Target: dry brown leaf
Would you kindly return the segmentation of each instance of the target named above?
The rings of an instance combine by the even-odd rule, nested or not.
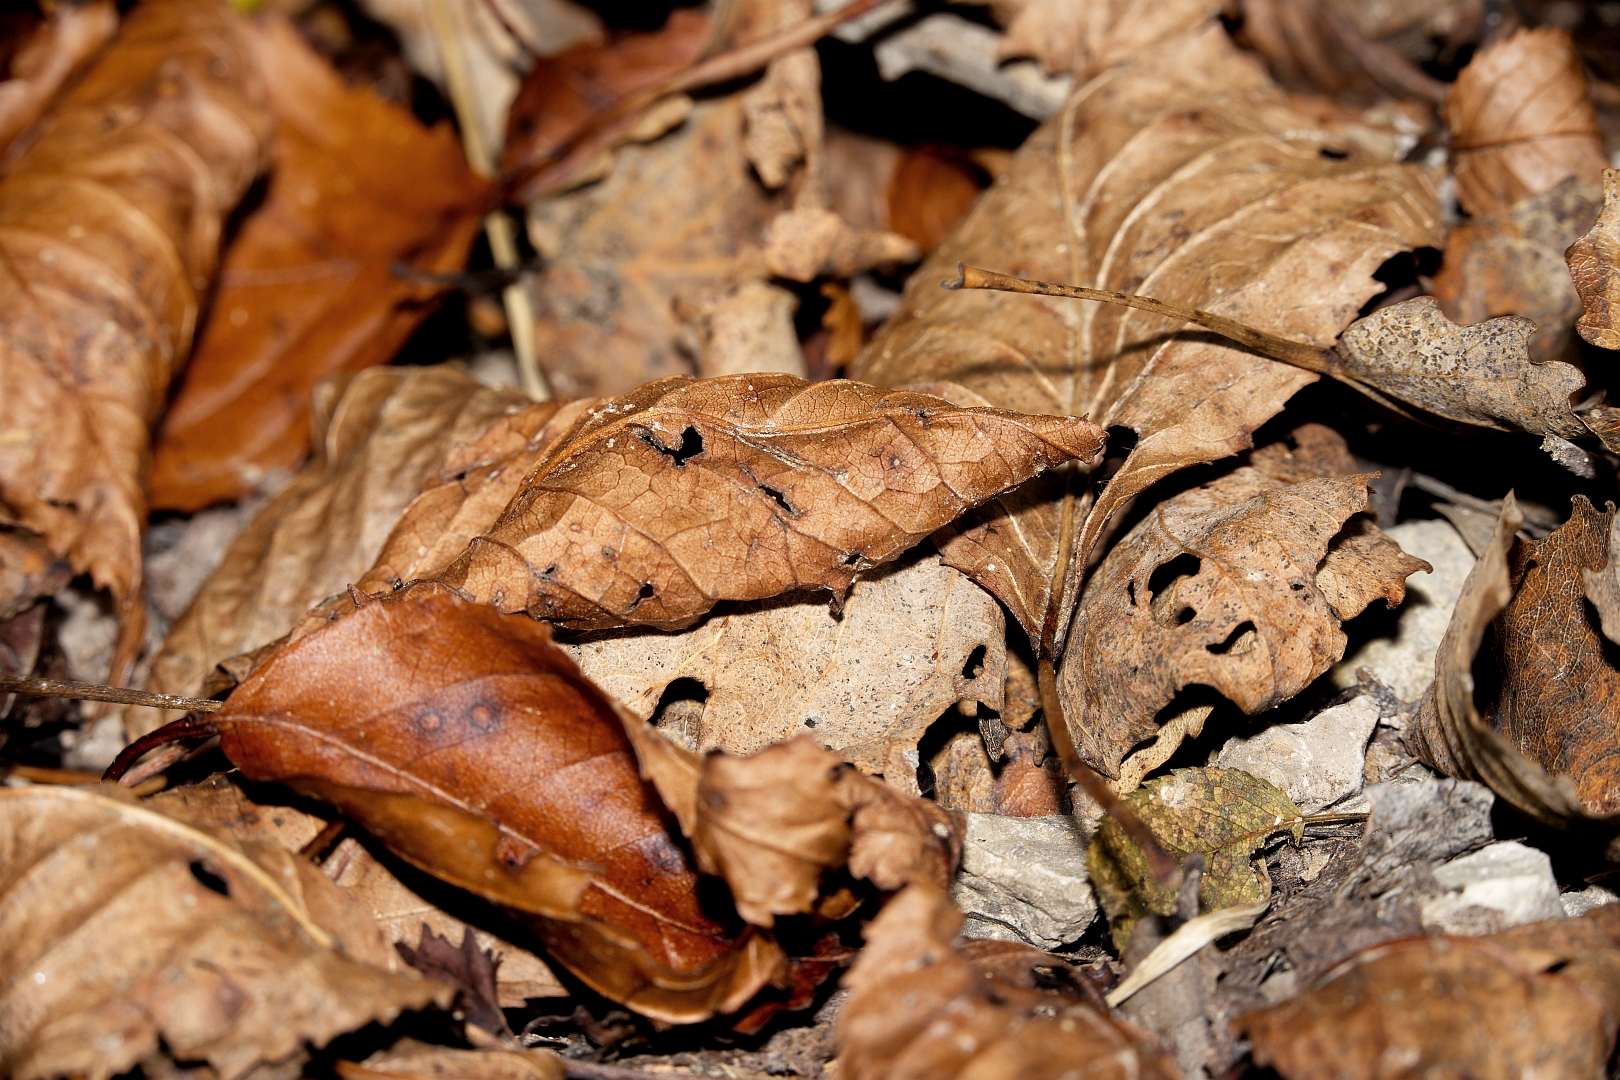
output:
[[[52,595],[69,581],[72,572],[66,561],[57,557],[39,536],[27,531],[0,528],[0,620],[9,619],[19,614],[40,597]]]
[[[458,1050],[404,1039],[387,1050],[379,1051],[358,1064],[345,1061],[337,1063],[336,1071],[343,1080],[469,1080],[564,1080],[565,1072],[563,1060],[549,1050]]]
[[[1446,775],[1479,781],[1517,809],[1539,820],[1560,827],[1596,822],[1612,832],[1620,817],[1607,810],[1613,803],[1605,791],[1589,807],[1571,777],[1550,772],[1545,766],[1567,760],[1559,753],[1547,764],[1531,759],[1532,747],[1518,748],[1498,729],[1517,718],[1499,717],[1489,724],[1484,714],[1492,702],[1477,702],[1473,665],[1487,633],[1515,600],[1515,584],[1509,561],[1523,517],[1511,493],[1506,499],[1494,533],[1465,582],[1436,657],[1434,682],[1429,686],[1407,740],[1422,760]],[[1583,600],[1579,561],[1592,568],[1603,565],[1602,554],[1570,559],[1559,574],[1573,579],[1549,594],[1555,612],[1561,607],[1559,632],[1574,635],[1571,644],[1594,674],[1608,667],[1596,634],[1580,610]],[[1535,651],[1560,644],[1552,638],[1540,639],[1526,653],[1522,631],[1509,641],[1521,664],[1536,664]],[[1538,718],[1555,734],[1573,719],[1566,716]],[[1577,508],[1583,520],[1571,534],[1589,533],[1595,513]],[[1601,760],[1584,780],[1601,782]],[[1577,716],[1572,721],[1602,724],[1603,717]],[[1581,693],[1585,688],[1560,686],[1542,689]],[[1595,542],[1599,549],[1606,543],[1606,527]],[[1573,622],[1566,617],[1569,607],[1577,609]]]
[[[124,679],[141,639],[141,536],[146,516],[145,477],[150,427],[164,403],[169,381],[189,352],[202,295],[212,279],[223,221],[263,164],[271,131],[259,75],[238,17],[217,0],[159,0],[133,9],[116,39],[42,123],[36,139],[0,180],[0,253],[5,257],[0,322],[6,329],[0,366],[0,520],[24,525],[45,537],[51,548],[115,595],[122,623],[113,681]]]
[[[955,407],[937,398],[838,381],[812,384],[786,375],[757,374],[700,381],[665,379],[596,406],[529,477],[503,515],[439,578],[474,599],[574,628],[640,624],[673,629],[693,623],[718,601],[762,599],[796,589],[823,588],[840,601],[859,571],[892,559],[967,509],[1067,460],[1090,458],[1101,445],[1101,431],[1082,419]]]
[[[1598,613],[1603,634],[1612,642],[1620,643],[1620,517],[1611,521],[1607,545],[1607,557],[1601,569],[1583,568],[1580,575],[1585,584],[1585,595]]]
[[[993,13],[1007,29],[996,51],[999,59],[1030,57],[1038,58],[1049,75],[1071,74],[1082,82],[1120,63],[1146,53],[1167,40],[1213,19],[1222,10],[1225,0],[1156,0],[1150,4],[1133,0],[1106,0],[1077,3],[1072,0],[990,0]]]
[[[1603,173],[1603,207],[1595,223],[1567,249],[1565,258],[1584,311],[1575,326],[1583,338],[1592,344],[1609,349],[1620,348],[1620,329],[1615,326],[1613,307],[1620,305],[1620,276],[1615,273],[1620,264],[1620,170],[1605,169]]]
[[[1370,274],[1395,251],[1438,242],[1438,206],[1426,173],[1358,151],[1355,129],[1331,130],[1293,109],[1252,59],[1237,52],[1217,26],[1171,42],[1092,81],[1018,151],[1006,174],[911,281],[902,307],[854,364],[855,377],[881,384],[958,384],[953,400],[1038,412],[1086,414],[1101,426],[1131,428],[1140,438],[1094,506],[1082,480],[1068,475],[1021,490],[966,522],[944,548],[946,559],[998,596],[1034,638],[1060,643],[1084,565],[1104,525],[1125,501],[1179,467],[1236,453],[1249,445],[1250,434],[1313,376],[1178,328],[1163,317],[1062,301],[938,289],[960,260],[1028,276],[1144,293],[1212,309],[1299,340],[1329,343],[1379,287]],[[1067,560],[1060,603],[1049,598],[1066,519],[1072,522],[1080,557]]]
[[[1252,1043],[1255,1064],[1273,1067],[1289,1080],[1366,1080],[1396,1076],[1465,1076],[1479,1080],[1511,1080],[1523,1077],[1600,1078],[1606,1075],[1620,1019],[1620,908],[1601,907],[1578,919],[1538,923],[1479,938],[1451,937],[1410,938],[1368,948],[1338,966],[1316,987],[1286,1003],[1240,1017],[1236,1023]]]
[[[0,965],[4,1022],[0,1022],[0,1068],[19,1080],[69,1075],[104,1080],[164,1051],[178,1060],[206,1060],[223,1080],[243,1076],[260,1064],[297,1063],[306,1041],[317,1046],[375,1020],[389,1022],[403,1010],[450,1002],[449,987],[379,965],[390,953],[372,928],[372,948],[357,947],[358,936],[322,921],[322,915],[353,919],[340,894],[311,865],[280,849],[243,850],[233,843],[142,806],[76,788],[25,788],[0,791],[1,919],[8,947]],[[223,887],[211,889],[192,867],[199,867]]]
[[[806,736],[794,737],[745,758],[722,753],[700,756],[673,744],[646,725],[626,724],[646,774],[682,825],[701,869],[726,880],[740,916],[758,926],[773,927],[777,916],[817,911],[825,873],[847,866],[850,874],[891,892],[919,880],[946,889],[961,856],[961,829],[945,809],[861,774]]]
[[[259,26],[251,39],[277,123],[273,173],[264,199],[242,222],[220,268],[220,286],[154,448],[151,487],[153,506],[186,511],[242,496],[299,465],[311,443],[309,403],[317,383],[330,376],[387,362],[432,309],[439,290],[399,276],[392,266],[397,260],[429,274],[459,270],[482,218],[488,187],[467,168],[459,140],[448,124],[425,129],[406,108],[386,102],[369,88],[349,88],[288,23],[273,19]]]
[[[887,182],[886,213],[876,222],[876,227],[890,230],[913,241],[922,253],[932,252],[940,245],[971,208],[991,180],[987,171],[969,155],[956,148],[925,145],[907,148],[897,159]]]
[[[695,372],[703,378],[760,371],[778,372],[805,377],[806,363],[793,322],[799,299],[786,289],[758,280],[748,280],[739,285],[677,302],[677,311],[690,325],[694,339],[691,350]]]
[[[1318,478],[1285,485],[1251,466],[1162,502],[1116,544],[1086,586],[1059,673],[1059,685],[1078,752],[1092,767],[1113,778],[1134,746],[1158,735],[1177,741],[1183,733],[1160,727],[1158,715],[1186,686],[1209,686],[1250,715],[1268,709],[1303,689],[1341,657],[1347,641],[1339,625],[1380,595],[1393,604],[1403,599],[1405,577],[1428,565],[1404,555],[1394,543],[1360,527],[1335,547],[1333,541],[1347,521],[1366,506],[1366,476]]]
[[[10,59],[10,77],[0,84],[0,156],[4,156],[15,139],[38,121],[57,93],[101,51],[117,30],[119,18],[116,6],[109,0],[94,0],[82,4],[70,3],[57,5],[48,18]]]
[[[1607,163],[1580,56],[1568,34],[1552,27],[1521,30],[1475,55],[1448,93],[1443,115],[1452,134],[1453,167],[1459,204],[1475,218],[1507,211],[1522,199],[1544,193],[1571,177],[1584,184],[1596,184]]]
[[[697,679],[708,693],[697,716],[676,733],[689,749],[749,754],[804,732],[866,773],[881,773],[896,787],[916,793],[917,744],[930,725],[956,702],[972,700],[999,710],[1005,665],[1005,621],[994,599],[930,553],[864,574],[852,585],[840,617],[831,615],[825,602],[788,597],[717,611],[695,626],[675,634],[644,631],[602,633],[565,646],[592,679],[639,716],[672,726],[676,719],[654,716],[666,689],[679,678]]]
[[[669,833],[663,802],[640,777],[625,725],[644,726],[591,684],[551,641],[548,626],[461,600],[443,586],[428,581],[374,601],[282,648],[238,687],[209,724],[220,731],[222,751],[251,779],[280,782],[332,804],[415,866],[512,911],[533,926],[551,956],[600,993],[665,1023],[688,1023],[738,1009],[766,984],[787,974],[784,953],[769,935],[722,925],[705,910],[688,859]]]
[[[184,695],[199,693],[217,662],[265,645],[289,631],[310,608],[365,576],[406,506],[430,479],[442,488],[482,461],[476,453],[464,461],[459,456],[490,430],[522,439],[526,420],[539,417],[553,405],[522,413],[528,399],[515,389],[491,390],[453,367],[377,368],[325,384],[314,400],[316,457],[254,519],[233,543],[186,613],[177,621],[153,663],[148,688]],[[140,708],[125,713],[130,737],[150,731],[163,721],[158,711]],[[408,574],[417,555],[403,536],[394,543],[385,566]],[[489,484],[488,471],[476,475],[469,486]]]
[[[1094,996],[1078,988],[1062,960],[1026,946],[1003,942],[953,943],[964,918],[938,887],[916,883],[897,896],[865,930],[867,946],[843,983],[851,991],[836,1020],[839,1074],[852,1080],[1044,1080],[1068,1077],[1086,1080],[1170,1080],[1179,1076],[1172,1056],[1149,1035],[1113,1013]],[[1054,990],[1037,989],[1056,980],[1037,978],[1041,968],[1071,976]]]
[[[1532,360],[1570,359],[1574,325],[1582,312],[1582,302],[1565,261],[1565,253],[1598,214],[1599,193],[1594,183],[1568,178],[1547,192],[1521,200],[1504,213],[1457,223],[1448,237],[1444,262],[1430,289],[1449,319],[1460,324],[1478,323],[1504,314],[1528,317],[1538,328],[1528,344]]]
[[[1405,3],[1382,0],[1238,0],[1228,5],[1228,13],[1241,13],[1241,38],[1265,57],[1272,71],[1286,84],[1333,94],[1341,99],[1370,103],[1391,95],[1439,104],[1447,89],[1413,62],[1434,57],[1434,39],[1444,38],[1454,47],[1472,39],[1484,25],[1483,0],[1415,0]]]

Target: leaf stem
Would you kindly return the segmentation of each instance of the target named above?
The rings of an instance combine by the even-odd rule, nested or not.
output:
[[[0,693],[13,693],[104,702],[197,712],[214,712],[224,704],[216,700],[156,694],[127,688],[65,680],[0,675]]]

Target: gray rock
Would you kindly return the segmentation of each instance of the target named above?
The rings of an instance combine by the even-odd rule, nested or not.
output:
[[[1097,916],[1098,907],[1089,882],[1086,854],[1093,828],[1068,816],[1021,818],[968,812],[961,869],[952,890],[952,899],[968,916],[962,933],[970,937],[1023,941],[1044,949],[1052,949],[1077,940]]]
[[[1620,895],[1602,885],[1591,885],[1585,889],[1565,893],[1560,896],[1560,903],[1566,916],[1572,918],[1577,918],[1597,908],[1620,901]]]
[[[1240,770],[1268,781],[1286,793],[1304,813],[1314,813],[1362,790],[1368,742],[1379,720],[1379,705],[1371,696],[1361,696],[1323,711],[1305,723],[1272,726],[1252,737],[1230,739],[1213,762],[1220,767]]]
[[[1434,879],[1448,891],[1424,902],[1420,913],[1425,929],[1462,934],[1488,933],[1524,924],[1565,917],[1548,855],[1515,841],[1502,841],[1451,860],[1433,869]]]
[[[1418,701],[1433,678],[1435,653],[1446,629],[1465,578],[1475,562],[1474,555],[1452,524],[1439,520],[1414,520],[1394,526],[1387,533],[1408,553],[1429,562],[1435,568],[1432,574],[1417,573],[1407,580],[1407,596],[1401,607],[1395,636],[1371,640],[1331,669],[1334,683],[1344,688],[1356,685],[1356,669],[1366,666],[1406,701]]]

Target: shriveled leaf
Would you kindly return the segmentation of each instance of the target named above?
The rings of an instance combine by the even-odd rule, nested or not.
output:
[[[279,781],[331,803],[418,868],[517,912],[533,924],[552,957],[600,992],[658,1020],[681,1024],[736,1009],[779,972],[783,953],[769,937],[750,931],[736,938],[700,906],[696,875],[670,836],[659,797],[641,779],[618,709],[551,642],[548,627],[461,600],[439,584],[423,583],[366,605],[282,649],[241,685],[215,719],[224,751],[248,778]]]
[[[1408,741],[1423,761],[1447,775],[1480,781],[1517,809],[1539,820],[1561,827],[1594,820],[1611,831],[1620,821],[1607,794],[1589,787],[1588,796],[1598,796],[1589,807],[1571,777],[1550,772],[1547,765],[1578,764],[1560,753],[1543,762],[1533,761],[1534,743],[1522,748],[1509,741],[1507,730],[1532,734],[1527,725],[1540,722],[1555,736],[1569,722],[1589,722],[1601,731],[1603,717],[1533,716],[1498,716],[1487,722],[1493,702],[1476,700],[1473,666],[1487,632],[1516,598],[1510,559],[1523,517],[1511,493],[1506,499],[1496,529],[1465,582],[1436,657],[1434,682],[1428,688]],[[1568,643],[1539,634],[1530,650],[1573,648],[1595,675],[1605,674],[1601,643],[1582,613],[1581,561],[1592,567],[1602,565],[1606,527],[1598,531],[1597,550],[1581,558],[1579,540],[1588,543],[1597,515],[1577,505],[1576,527],[1559,540],[1556,550],[1562,563],[1557,576],[1569,582],[1553,581],[1550,615],[1559,617],[1558,633],[1573,635]],[[1526,667],[1538,661],[1524,652],[1526,641],[1521,632],[1503,641]],[[1526,688],[1581,694],[1585,687]],[[1600,756],[1588,781],[1601,782],[1603,763]],[[1543,584],[1526,600],[1528,609],[1547,588]],[[1609,679],[1606,675],[1594,690],[1600,702]],[[1602,735],[1612,745],[1613,734]]]
[[[855,378],[886,385],[929,383],[961,404],[988,404],[1030,412],[1083,414],[1104,427],[1127,427],[1139,435],[1123,466],[1093,501],[1080,477],[1067,475],[1019,490],[961,524],[944,555],[1003,601],[1032,637],[1060,645],[1084,567],[1106,522],[1129,499],[1172,471],[1247,449],[1251,433],[1314,376],[1180,329],[1164,317],[1064,300],[937,288],[961,261],[1038,278],[1152,295],[1197,305],[1299,340],[1330,343],[1379,286],[1369,275],[1397,250],[1439,242],[1438,211],[1431,183],[1422,171],[1357,149],[1383,138],[1364,128],[1330,128],[1300,111],[1215,27],[1170,41],[1097,79],[1024,144],[1000,181],[910,282],[903,305],[852,366]],[[1049,595],[1059,561],[1068,567],[1056,601]],[[1076,536],[1079,551],[1060,553],[1060,537]]]
[[[787,597],[715,612],[696,626],[674,634],[651,631],[606,632],[564,645],[590,677],[639,716],[652,719],[666,689],[678,678],[697,679],[707,692],[698,718],[679,733],[690,748],[748,754],[803,732],[867,773],[883,773],[891,783],[915,793],[918,743],[930,725],[957,701],[974,700],[1000,710],[1005,662],[1005,621],[994,599],[930,553],[864,574],[853,583],[840,616],[834,617],[823,600]]]
[[[448,1004],[450,989],[410,973],[373,965],[373,956],[357,956],[316,917],[322,903],[342,913],[343,897],[310,865],[283,851],[280,863],[148,808],[75,788],[25,788],[0,791],[0,919],[8,946],[0,960],[0,984],[8,987],[0,1030],[0,1068],[19,1080],[74,1075],[103,1080],[165,1051],[177,1060],[206,1060],[224,1080],[244,1075],[260,1064],[296,1063],[306,1041],[317,1046],[373,1021],[389,1022],[403,1010]]]
[[[1551,27],[1521,30],[1477,53],[1459,75],[1448,94],[1443,113],[1452,135],[1453,170],[1460,205],[1476,218],[1507,211],[1520,200],[1547,192],[1569,177],[1593,185],[1607,164],[1579,53],[1567,32]]]
[[[1494,1080],[1533,1076],[1598,1078],[1606,1075],[1620,1017],[1620,908],[1608,905],[1577,919],[1532,924],[1481,938],[1423,937],[1373,946],[1339,965],[1316,987],[1286,1003],[1243,1016],[1236,1022],[1252,1043],[1255,1063],[1271,1066],[1289,1080],[1371,1080],[1376,1077],[1452,1075]]]
[[[1083,419],[958,408],[937,398],[838,381],[812,384],[790,376],[759,374],[700,381],[665,379],[595,407],[530,476],[498,522],[439,577],[466,596],[577,629],[641,623],[670,629],[691,624],[721,599],[756,600],[796,589],[823,588],[840,601],[859,570],[890,560],[969,508],[1067,460],[1090,458],[1101,445],[1103,433]]]
[[[745,757],[714,753],[703,758],[677,746],[645,726],[631,724],[629,730],[647,775],[680,821],[702,870],[726,879],[740,915],[755,925],[773,927],[776,916],[816,911],[823,873],[841,867],[887,891],[918,881],[947,888],[961,853],[961,829],[949,814],[930,801],[906,795],[893,787],[863,775],[803,735]]]
[[[1620,327],[1616,327],[1613,308],[1620,302],[1620,277],[1616,271],[1620,264],[1620,170],[1604,169],[1603,174],[1603,207],[1595,223],[1567,249],[1566,262],[1584,310],[1576,324],[1576,329],[1585,340],[1600,347],[1610,349],[1620,348]]]
[[[1255,853],[1275,836],[1288,833],[1298,842],[1303,833],[1303,818],[1295,803],[1269,782],[1236,770],[1213,768],[1182,769],[1151,781],[1125,797],[1165,850],[1179,857],[1195,853],[1203,856],[1206,865],[1199,883],[1199,904],[1204,911],[1262,902],[1271,896],[1271,884],[1263,862],[1252,862]],[[1113,818],[1103,818],[1089,855],[1092,881],[1108,917],[1113,941],[1123,951],[1139,919],[1149,914],[1175,914],[1177,895],[1155,882],[1142,851]]]
[[[1299,692],[1341,657],[1347,642],[1339,624],[1378,595],[1395,604],[1404,597],[1404,578],[1428,565],[1403,555],[1397,545],[1361,524],[1335,548],[1335,535],[1367,504],[1366,476],[1309,479],[1287,485],[1250,466],[1161,503],[1116,544],[1086,587],[1059,670],[1059,685],[1077,750],[1091,766],[1114,778],[1131,749],[1157,734],[1172,747],[1186,732],[1161,729],[1156,717],[1182,689],[1195,684],[1210,687],[1251,715],[1269,708]]]
[[[967,1080],[1043,1080],[1070,1077],[1103,1080],[1169,1080],[1179,1076],[1172,1057],[1154,1038],[1111,1012],[1100,1000],[1079,990],[1063,960],[1017,943],[978,941],[957,945],[954,940],[964,918],[940,888],[916,883],[897,896],[866,929],[866,949],[843,981],[851,994],[839,1012],[835,1027],[840,1075],[855,1080]],[[1052,986],[1052,970],[1071,976],[1053,989],[1037,989]]]
[[[495,1036],[512,1037],[501,1010],[496,980],[497,957],[480,947],[471,928],[464,929],[459,947],[435,934],[430,926],[423,925],[418,945],[412,947],[401,943],[397,946],[400,956],[413,968],[432,978],[456,987],[459,993],[458,998],[467,1023]]]
[[[1071,0],[991,0],[992,11],[1007,30],[996,50],[1000,59],[1036,57],[1050,75],[1071,74],[1081,82],[1214,18],[1222,9],[1222,0],[1163,0],[1153,3],[1139,3],[1128,0],[1076,3]]]
[[[487,485],[494,466],[475,451],[479,438],[492,430],[519,439],[557,408],[549,403],[524,412],[528,399],[515,389],[490,390],[454,367],[378,368],[324,384],[313,403],[316,455],[234,541],[185,614],[175,624],[154,661],[147,685],[155,691],[189,696],[202,690],[218,662],[264,646],[287,633],[311,607],[364,578],[402,513],[425,484],[449,485],[481,465],[488,465],[469,482],[475,487]],[[159,711],[141,708],[126,712],[126,727],[132,738],[158,727],[164,718]],[[408,571],[413,552],[402,538],[392,559]]]
[[[433,308],[440,290],[397,275],[396,260],[426,274],[459,270],[482,218],[488,187],[468,169],[459,140],[447,123],[426,129],[406,108],[386,102],[368,88],[352,88],[282,20],[259,24],[251,39],[276,120],[274,168],[265,198],[241,222],[220,269],[220,286],[154,448],[151,485],[153,506],[188,511],[250,493],[273,475],[296,468],[311,444],[310,402],[317,383],[330,376],[387,362]]]
[[[132,662],[141,637],[141,536],[146,516],[145,475],[150,429],[165,401],[169,381],[188,355],[203,293],[212,279],[225,218],[264,162],[272,129],[260,77],[239,19],[216,0],[159,0],[132,9],[115,41],[43,121],[37,138],[0,180],[0,251],[4,256],[0,326],[5,327],[0,366],[0,520],[23,525],[44,536],[52,549],[113,593],[123,622],[115,668]]]
[[[337,1065],[337,1074],[345,1080],[417,1078],[421,1080],[563,1080],[565,1073],[563,1061],[550,1050],[460,1050],[404,1039],[387,1050],[377,1052],[360,1063],[342,1062]]]
[[[119,24],[118,10],[110,0],[93,0],[83,4],[59,4],[9,60],[9,78],[0,83],[0,153],[41,117],[57,93],[90,63],[113,36]]]

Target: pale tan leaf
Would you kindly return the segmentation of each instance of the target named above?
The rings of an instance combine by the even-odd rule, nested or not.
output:
[[[1603,205],[1600,215],[1589,231],[1577,239],[1566,253],[1566,260],[1584,310],[1575,326],[1585,341],[1606,349],[1620,348],[1620,327],[1616,327],[1613,309],[1620,300],[1620,236],[1620,170],[1604,169],[1603,174]]]
[[[377,1052],[360,1063],[339,1062],[336,1069],[343,1080],[401,1080],[406,1077],[424,1080],[564,1080],[564,1062],[550,1050],[531,1050],[487,1049],[463,1050],[431,1045],[405,1038],[387,1050]]]

